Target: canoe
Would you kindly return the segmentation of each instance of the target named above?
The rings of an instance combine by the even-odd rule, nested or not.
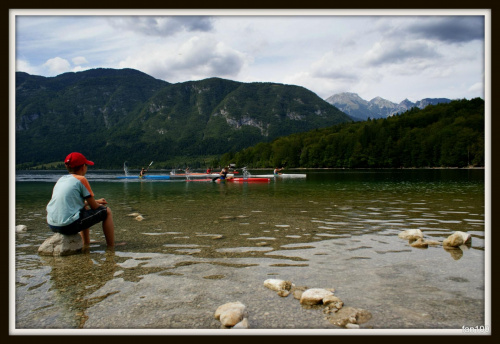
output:
[[[142,177],[142,178],[138,176],[118,176],[117,179],[134,179],[161,180],[169,180],[171,176],[167,175],[146,175]]]
[[[269,178],[306,178],[307,175],[305,174],[280,174],[276,175],[272,174],[267,174],[263,175],[252,175],[252,177]]]
[[[192,176],[206,176],[210,174],[204,173],[170,173],[170,176],[174,177],[177,176],[181,177]]]
[[[192,174],[180,174],[170,175],[170,178],[173,179],[177,179],[196,178],[214,178],[220,176],[220,174],[218,173],[207,174],[205,173],[194,173]],[[228,176],[233,176],[233,174],[228,174]]]
[[[214,181],[217,182],[224,182],[243,183],[268,183],[270,182],[270,178],[258,178],[254,177],[248,178],[237,178],[223,179],[225,180],[218,179]],[[186,181],[195,182],[199,182],[204,181],[209,182],[213,181],[213,178],[208,178],[204,179],[196,179],[188,180]]]
[[[173,177],[180,176],[178,177],[195,176],[205,176],[212,177],[210,176],[216,177],[214,176],[219,176],[220,174],[219,172],[215,172],[209,173],[202,172],[184,173],[174,173],[170,172],[170,176]],[[228,173],[228,175],[238,174],[239,172],[237,171],[233,171],[235,172]]]

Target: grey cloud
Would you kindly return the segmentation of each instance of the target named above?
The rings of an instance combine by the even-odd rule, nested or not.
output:
[[[174,31],[176,28],[181,29],[187,31],[203,31],[201,32],[211,31],[213,27],[212,24],[212,18],[203,16],[181,16],[175,17],[161,18],[166,19],[162,23],[157,21],[157,28],[159,33],[166,33]]]
[[[156,72],[163,76],[168,80],[172,81],[181,79],[188,75],[192,78],[211,77],[215,76],[222,77],[236,77],[245,64],[246,59],[245,55],[214,40],[210,39],[201,39],[198,37],[194,37],[187,41],[179,51],[182,51],[180,55],[166,57],[163,61],[155,63],[150,63],[147,65],[155,65]]]
[[[379,45],[368,53],[365,57],[365,64],[371,66],[378,66],[388,64],[400,64],[412,60],[421,59],[436,58],[440,56],[436,51],[425,44],[417,42],[399,43],[392,42]]]
[[[149,71],[150,74],[171,82],[177,82],[185,79],[188,74],[190,79],[214,77],[236,77],[241,70],[244,64],[242,58],[236,55],[228,55],[224,56],[212,56],[196,60],[192,60],[188,63],[182,62],[174,63],[170,65],[159,64],[150,66]]]
[[[108,19],[111,25],[119,29],[138,32],[151,36],[170,36],[182,31],[197,31],[204,32],[211,31],[213,27],[213,18],[205,16],[182,16],[160,17],[138,16],[128,16],[124,17],[113,17]]]
[[[438,17],[432,17],[427,20],[415,22],[407,26],[407,32],[420,38],[428,38],[450,43],[461,43],[476,40],[480,40],[484,39],[484,31],[485,25],[483,16],[442,16]]]
[[[352,81],[357,81],[359,80],[359,76],[353,72],[345,71],[347,70],[335,69],[326,69],[316,68],[311,74],[311,76],[318,78],[324,78],[337,80]]]
[[[237,75],[243,66],[244,62],[240,56],[232,54],[222,57],[224,58],[213,58],[209,61],[208,65],[212,75],[228,76],[232,76]]]

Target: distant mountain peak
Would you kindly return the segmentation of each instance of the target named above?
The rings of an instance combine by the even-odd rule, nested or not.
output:
[[[378,97],[373,98],[369,103],[380,107],[383,108],[393,108],[396,104],[390,101],[377,96]]]
[[[395,114],[404,112],[414,107],[417,107],[422,109],[429,105],[434,105],[440,103],[448,103],[452,100],[445,98],[425,98],[414,103],[406,98],[398,104],[394,103],[379,96],[375,97],[369,101],[362,99],[357,93],[349,92],[344,92],[342,93],[335,94],[325,99],[325,101],[333,105],[343,112],[347,114],[355,120],[365,120],[369,118],[385,118]]]
[[[342,93],[336,94],[327,99],[335,100],[337,99],[339,100],[362,101],[364,100],[356,93],[348,92],[344,92]]]
[[[326,99],[325,101],[331,104],[336,106],[338,109],[352,117],[349,113],[355,113],[362,112],[366,110],[369,104],[366,100],[363,100],[357,93],[347,92],[336,94]]]

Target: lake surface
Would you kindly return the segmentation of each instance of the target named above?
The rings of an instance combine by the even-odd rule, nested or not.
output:
[[[50,198],[54,184],[64,171],[16,172],[14,224],[28,226],[27,232],[11,234],[12,256],[15,262],[15,297],[12,323],[15,329],[42,334],[58,330],[73,330],[78,334],[110,333],[185,334],[246,330],[221,329],[221,323],[214,318],[215,310],[224,303],[239,301],[246,305],[250,329],[246,333],[304,333],[339,334],[402,330],[412,334],[421,330],[463,332],[462,327],[483,327],[489,325],[489,267],[487,205],[484,170],[429,169],[425,170],[296,170],[289,173],[307,173],[307,178],[272,179],[269,183],[246,184],[201,182],[120,180],[115,178],[123,171],[89,171],[87,176],[97,198],[105,198],[113,212],[116,242],[125,244],[107,250],[100,225],[91,228],[90,252],[64,257],[38,256],[38,247],[52,234],[45,222],[45,207]],[[320,306],[304,307],[292,295],[281,297],[263,285],[270,278],[289,280],[297,286],[333,288],[346,307],[362,308],[373,316],[356,331],[333,326]],[[425,238],[441,242],[456,230],[472,234],[472,245],[446,251],[440,244],[419,250],[397,236],[402,230],[421,229]],[[149,174],[168,174],[168,171],[153,171]],[[254,175],[272,171],[249,171]],[[142,214],[142,222],[135,217]]]

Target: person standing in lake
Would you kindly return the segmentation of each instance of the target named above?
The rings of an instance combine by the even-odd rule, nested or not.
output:
[[[107,202],[104,198],[96,199],[88,181],[85,177],[88,167],[94,165],[94,162],[87,160],[83,154],[76,152],[68,154],[64,162],[69,174],[61,177],[56,183],[53,189],[52,197],[46,207],[47,213],[47,223],[52,231],[66,235],[72,235],[80,233],[84,246],[90,245],[90,227],[102,221],[102,227],[108,248],[114,246],[114,224],[110,208],[106,206]]]

